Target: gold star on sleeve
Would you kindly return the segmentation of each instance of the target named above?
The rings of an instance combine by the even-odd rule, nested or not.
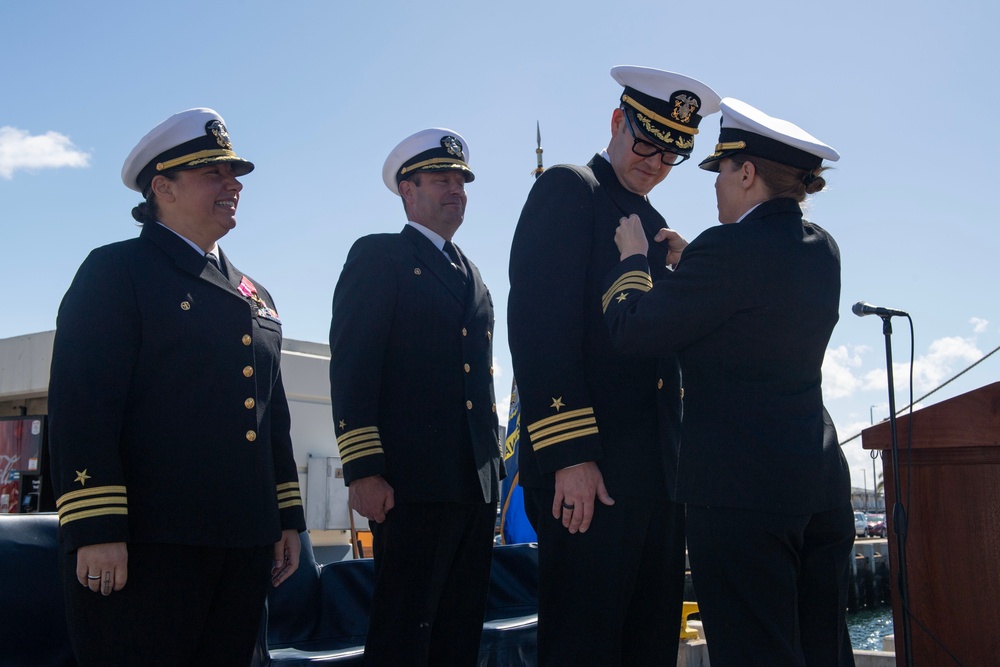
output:
[[[638,290],[642,292],[648,292],[652,287],[652,280],[648,273],[641,271],[629,271],[618,278],[615,282],[605,293],[602,298],[602,307],[605,312],[613,297],[619,302],[623,300],[628,290]]]
[[[565,405],[562,400],[562,396],[557,398],[553,398],[553,402],[550,406],[558,412],[560,408],[565,407]]]
[[[627,299],[627,292],[622,292],[616,297],[616,301],[620,303],[621,302]]]
[[[77,476],[74,480],[74,482],[80,482],[81,486],[85,486],[86,481],[92,477],[87,474],[87,468],[83,471],[76,471]]]

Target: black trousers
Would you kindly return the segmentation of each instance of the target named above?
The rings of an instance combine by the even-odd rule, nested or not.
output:
[[[76,577],[76,553],[62,555],[62,570],[70,636],[80,667],[139,667],[220,666],[246,667],[250,662],[255,646],[265,598],[270,582],[273,546],[234,549],[161,544],[130,544],[128,548],[128,580],[123,589],[105,597],[81,585]]]
[[[712,667],[748,666],[785,667],[842,667],[854,664],[846,622],[847,590],[854,537],[852,506],[810,515],[789,515],[747,510],[689,505],[687,509],[688,547],[695,590],[707,640]]]
[[[668,500],[615,495],[615,505],[608,506],[598,503],[589,531],[571,535],[551,513],[554,490],[525,488],[525,510],[538,535],[539,561],[539,606],[538,639],[539,665],[552,667],[674,665],[677,659],[684,580],[684,507]]]
[[[372,523],[375,581],[364,659],[365,666],[392,667],[446,666],[451,667],[475,666],[477,662],[489,587],[496,509],[496,504],[402,503],[390,510],[382,524]]]

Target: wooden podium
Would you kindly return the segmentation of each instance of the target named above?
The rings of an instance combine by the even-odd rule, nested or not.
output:
[[[1000,665],[1000,381],[922,409],[897,420],[900,481],[898,493],[893,478],[890,423],[886,421],[862,431],[863,448],[882,451],[884,485],[887,513],[893,614],[897,665],[905,665],[902,612],[899,596],[896,534],[891,511],[898,497],[903,501],[909,526],[905,548],[911,613],[910,632],[914,666],[957,664],[928,633],[928,629],[964,666]],[[911,425],[914,433],[908,454],[907,447]]]

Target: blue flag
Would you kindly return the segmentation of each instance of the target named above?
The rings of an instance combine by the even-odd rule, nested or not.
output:
[[[519,479],[518,454],[520,419],[520,405],[515,381],[512,386],[507,434],[505,443],[504,458],[507,474],[502,483],[501,492],[501,535],[504,544],[524,543],[537,541],[536,533],[530,524],[524,510],[523,490],[518,484]]]

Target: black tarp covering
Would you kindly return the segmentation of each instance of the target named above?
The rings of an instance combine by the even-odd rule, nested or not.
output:
[[[321,565],[315,562],[307,533],[303,535],[303,555],[298,571],[278,588],[271,591],[268,601],[266,643],[258,652],[259,664],[289,667],[323,664],[360,665],[368,623],[368,615],[374,583],[374,570],[372,559],[338,561]],[[537,548],[532,544],[498,546],[494,550],[487,610],[479,662],[480,667],[529,667],[536,664],[535,639],[537,616]]]

